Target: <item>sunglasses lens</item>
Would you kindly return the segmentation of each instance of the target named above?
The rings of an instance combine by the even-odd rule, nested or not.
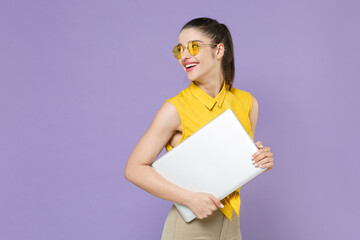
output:
[[[192,42],[188,44],[188,48],[189,52],[191,55],[195,55],[198,54],[199,50],[199,46],[197,42],[196,41],[192,41]]]
[[[181,46],[179,45],[177,45],[173,47],[173,53],[175,57],[175,58],[180,59],[181,57],[181,51],[182,53]]]
[[[198,54],[199,50],[199,46],[197,42],[195,41],[193,41],[188,44],[187,48],[190,54],[193,55],[193,56]],[[177,45],[173,47],[173,50],[172,50],[175,57],[175,58],[180,59],[183,51],[181,45]]]

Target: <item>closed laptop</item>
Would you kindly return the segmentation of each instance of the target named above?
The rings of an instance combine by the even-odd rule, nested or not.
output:
[[[169,181],[183,188],[197,192],[207,192],[212,194],[216,197],[221,200],[234,191],[267,169],[263,168],[255,167],[252,162],[251,157],[258,149],[254,142],[231,109],[227,109],[211,121],[162,156],[151,165],[159,174]],[[189,207],[181,204],[175,203],[174,204],[186,222],[189,222],[196,217]]]

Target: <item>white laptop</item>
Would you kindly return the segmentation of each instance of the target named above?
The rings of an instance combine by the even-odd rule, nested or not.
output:
[[[251,157],[258,149],[254,142],[234,113],[230,108],[219,115],[154,162],[151,166],[161,175],[169,181],[183,188],[193,191],[210,193],[221,200],[247,182],[266,170],[266,168],[255,167],[252,162]],[[195,214],[185,205],[174,203],[180,213],[187,223],[196,218]]]

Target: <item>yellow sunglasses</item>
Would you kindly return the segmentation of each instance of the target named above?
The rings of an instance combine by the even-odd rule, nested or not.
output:
[[[211,44],[199,43],[202,41],[196,40],[192,40],[194,41],[189,41],[187,45],[187,48],[190,54],[194,56],[198,54],[200,46],[198,45],[210,45],[215,46],[218,44]],[[180,59],[184,51],[184,47],[180,44],[179,44],[175,46],[174,46],[172,51],[175,57],[175,58]]]

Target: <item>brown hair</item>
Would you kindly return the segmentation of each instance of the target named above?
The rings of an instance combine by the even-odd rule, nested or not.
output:
[[[185,29],[190,28],[196,28],[202,32],[211,39],[211,41],[215,46],[212,46],[214,49],[216,45],[214,44],[222,43],[224,44],[225,50],[222,60],[222,73],[226,83],[229,85],[229,90],[231,90],[232,85],[234,81],[235,69],[234,59],[233,44],[231,35],[229,30],[225,24],[220,24],[217,20],[205,17],[200,17],[202,18],[197,18],[193,19],[184,25],[180,31],[180,32]]]

